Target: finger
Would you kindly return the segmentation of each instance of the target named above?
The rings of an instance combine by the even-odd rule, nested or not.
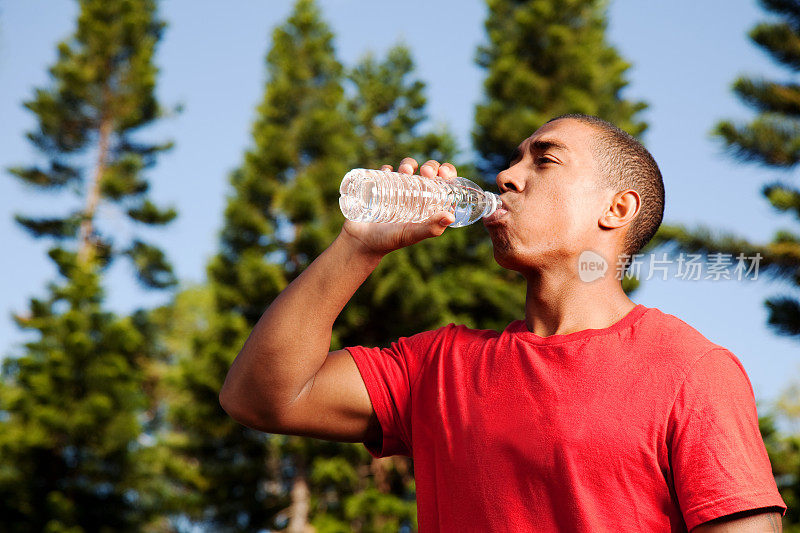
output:
[[[393,171],[393,167],[391,165],[385,164],[380,167],[380,170],[385,171],[389,171],[389,172]]]
[[[413,174],[418,169],[418,164],[416,160],[410,157],[405,157],[401,162],[398,168],[398,172],[406,173],[409,174]]]
[[[439,168],[439,176],[444,178],[451,179],[457,177],[457,171],[453,164],[449,163],[443,163]]]
[[[429,160],[424,163],[420,169],[420,175],[426,177],[436,177],[440,166],[439,162],[433,160]]]
[[[440,211],[431,216],[423,224],[408,224],[407,229],[410,233],[409,236],[414,243],[429,238],[439,236],[443,233],[450,224],[454,222],[455,218],[452,213]]]
[[[439,212],[433,215],[429,220],[428,229],[432,236],[439,236],[445,231],[447,227],[455,221],[455,217],[452,213],[444,211],[446,212]]]
[[[455,214],[448,212],[444,212],[438,218],[438,222],[440,226],[446,227],[455,222]]]

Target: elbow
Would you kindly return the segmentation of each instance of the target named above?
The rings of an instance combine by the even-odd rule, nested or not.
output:
[[[219,394],[219,403],[222,409],[232,418],[238,422],[241,422],[243,411],[241,403],[237,398],[237,395],[233,387],[229,382],[227,378]]]
[[[277,425],[276,418],[272,410],[268,409],[269,403],[265,401],[259,401],[251,395],[245,392],[245,388],[232,383],[227,378],[218,396],[221,408],[234,420],[240,424],[264,432],[275,432]]]
[[[252,406],[242,400],[236,392],[231,392],[229,388],[223,387],[219,395],[219,402],[221,407],[229,417],[240,424],[257,429],[262,429],[264,416],[255,416]]]
[[[240,352],[227,374],[218,395],[220,407],[233,419],[241,424],[245,424],[244,420],[249,419],[248,412],[253,408],[253,400],[246,395],[243,391],[247,390],[247,385],[242,383],[243,376],[241,372],[237,372],[236,364],[242,352]]]
[[[246,420],[251,418],[249,413],[252,409],[253,405],[242,392],[243,388],[235,382],[230,373],[229,373],[224,382],[218,397],[220,406],[231,418],[240,423],[247,425]]]
[[[233,399],[231,390],[227,380],[226,380],[220,392],[218,397],[220,406],[226,413],[232,417],[235,409],[235,405]]]

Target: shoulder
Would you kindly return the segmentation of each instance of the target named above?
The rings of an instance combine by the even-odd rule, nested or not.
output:
[[[664,362],[670,364],[679,373],[687,373],[706,356],[712,353],[716,354],[714,358],[721,356],[732,361],[741,367],[737,358],[726,348],[710,340],[694,327],[678,317],[664,312],[657,308],[653,307],[648,309],[630,331],[632,339],[636,344],[648,347],[652,353]]]
[[[686,394],[700,394],[723,398],[729,403],[736,397],[748,405],[754,402],[754,392],[751,383],[743,366],[739,360],[730,350],[720,347],[715,347],[698,357],[687,370],[682,387],[682,392]]]

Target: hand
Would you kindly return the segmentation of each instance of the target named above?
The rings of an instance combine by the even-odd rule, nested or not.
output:
[[[352,239],[365,253],[382,256],[394,250],[408,246],[428,238],[441,235],[449,224],[455,222],[455,215],[447,211],[438,211],[425,221],[418,223],[369,223],[346,220],[343,226],[340,236]],[[456,167],[449,163],[441,164],[434,160],[428,160],[419,170],[419,175],[431,178],[454,179],[457,175]],[[415,173],[418,167],[417,161],[407,156],[401,162],[397,171],[411,175]],[[380,170],[393,171],[393,167],[389,165],[383,165]]]

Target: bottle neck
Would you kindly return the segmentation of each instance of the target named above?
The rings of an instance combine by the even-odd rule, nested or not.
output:
[[[491,215],[494,211],[503,207],[502,199],[496,194],[489,191],[484,191],[484,195],[486,199],[486,208],[484,212],[483,217]]]

